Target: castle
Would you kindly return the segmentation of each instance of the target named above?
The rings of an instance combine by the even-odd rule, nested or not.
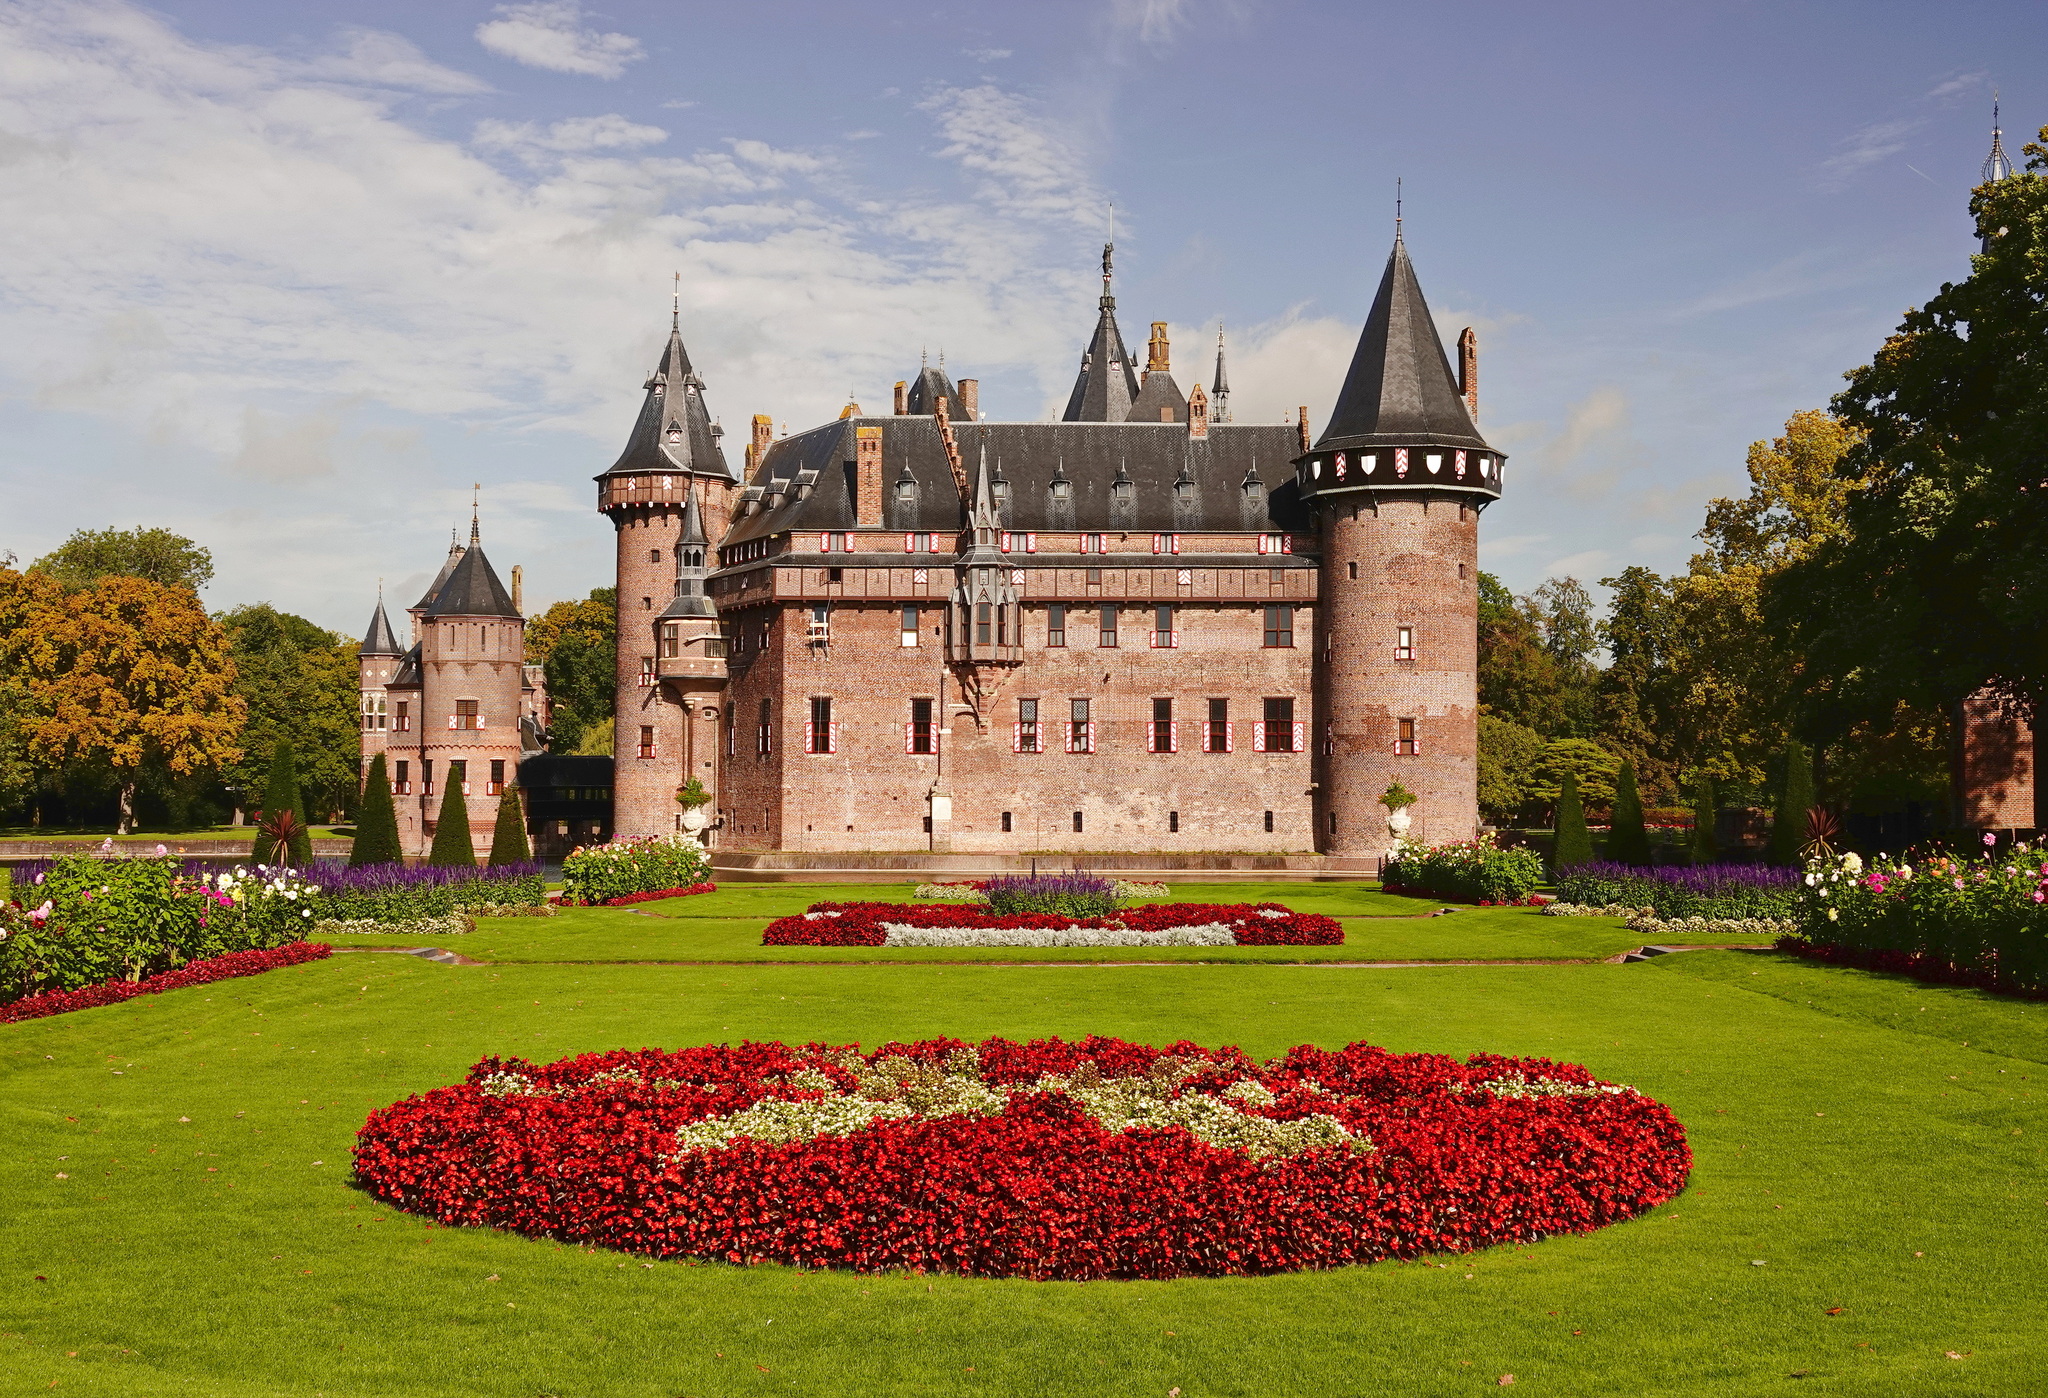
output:
[[[1477,520],[1502,489],[1503,459],[1478,430],[1476,344],[1468,329],[1453,373],[1399,233],[1327,429],[1312,442],[1306,412],[1281,424],[1233,423],[1220,338],[1213,387],[1179,388],[1163,323],[1154,323],[1142,372],[1119,332],[1107,247],[1098,319],[1060,422],[990,422],[979,413],[976,382],[927,365],[896,388],[892,413],[870,416],[851,404],[837,420],[781,438],[757,415],[740,474],[731,468],[676,315],[624,452],[597,480],[599,508],[616,526],[618,610],[613,823],[618,836],[650,836],[680,828],[679,785],[694,775],[712,795],[712,844],[739,850],[1109,851],[1308,851],[1366,860],[1393,844],[1383,795],[1396,784],[1416,795],[1409,835],[1443,842],[1475,834]]]

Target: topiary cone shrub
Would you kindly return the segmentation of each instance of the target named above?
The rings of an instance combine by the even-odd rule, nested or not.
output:
[[[349,861],[351,867],[398,863],[402,858],[393,796],[387,775],[386,755],[379,753],[373,757],[365,781],[359,807],[356,832]]]
[[[1690,845],[1692,861],[1696,865],[1715,864],[1719,853],[1715,830],[1716,816],[1716,805],[1713,785],[1710,777],[1702,772],[1697,779],[1694,803],[1694,825]]]
[[[1815,804],[1812,760],[1809,751],[1796,740],[1788,744],[1785,754],[1785,766],[1768,846],[1768,858],[1771,863],[1786,866],[1797,866],[1803,863],[1802,850],[1809,840],[1808,810]]]
[[[1631,763],[1624,763],[1617,774],[1616,794],[1610,819],[1610,830],[1604,857],[1608,862],[1647,868],[1653,859],[1635,772]]]
[[[288,810],[293,818],[293,835],[282,844],[264,831],[259,817],[259,831],[252,850],[252,861],[260,865],[284,863],[303,868],[311,864],[312,848],[303,795],[297,778],[294,754],[288,742],[280,739],[276,745],[260,811],[260,815],[273,817]]]
[[[441,867],[475,867],[477,862],[471,837],[466,801],[462,789],[462,781],[452,773],[445,785],[434,837],[428,858],[428,864]]]
[[[1561,779],[1555,824],[1555,846],[1552,863],[1555,871],[1591,862],[1594,856],[1591,838],[1580,799],[1576,774],[1567,771]]]
[[[493,866],[528,862],[530,855],[520,790],[516,784],[507,784],[500,799],[488,863]]]

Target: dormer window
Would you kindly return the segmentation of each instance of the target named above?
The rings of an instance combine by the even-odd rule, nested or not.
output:
[[[1129,503],[1132,497],[1133,491],[1132,483],[1128,481],[1117,481],[1112,484],[1112,493],[1113,501],[1120,504]]]
[[[1176,498],[1181,501],[1191,501],[1194,497],[1194,485],[1192,481],[1184,480],[1176,482],[1174,487]]]
[[[1070,482],[1063,480],[1054,480],[1050,485],[1051,497],[1055,500],[1067,500],[1070,496]]]
[[[907,479],[896,482],[896,498],[899,502],[906,503],[913,502],[916,497],[916,485],[914,481]]]
[[[1264,496],[1264,487],[1262,482],[1255,478],[1246,480],[1243,489],[1247,499],[1254,502],[1259,501]]]
[[[680,425],[671,423],[667,429],[666,435],[669,443],[680,443],[683,437],[683,433]]]
[[[1006,479],[998,478],[991,482],[993,498],[997,504],[1007,503],[1009,496],[1009,485]]]

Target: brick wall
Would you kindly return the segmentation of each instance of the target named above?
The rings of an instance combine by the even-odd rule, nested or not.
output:
[[[1975,697],[1963,703],[1957,728],[1953,786],[1957,794],[1957,822],[1965,828],[1986,829],[2035,828],[2033,731],[2023,720],[2003,715],[1992,700]]]
[[[673,831],[678,809],[673,795],[682,778],[687,718],[681,702],[652,680],[651,668],[658,653],[655,620],[673,597],[675,586],[675,547],[683,526],[680,502],[640,505],[615,505],[609,512],[616,528],[617,628],[614,752],[614,832],[617,837],[645,837]],[[651,730],[653,757],[641,757],[643,729]],[[674,492],[680,501],[681,477]]]
[[[488,855],[500,797],[488,787],[492,761],[503,762],[505,782],[515,781],[520,750],[518,723],[523,683],[523,622],[513,619],[445,617],[422,621],[421,687],[411,733],[390,734],[387,762],[403,756],[410,761],[410,794],[398,798],[402,841],[412,853],[424,854],[429,850],[453,760],[465,762],[466,798],[472,844],[480,858]],[[464,700],[476,700],[479,728],[450,726]],[[433,793],[423,791],[425,761],[433,762]]]

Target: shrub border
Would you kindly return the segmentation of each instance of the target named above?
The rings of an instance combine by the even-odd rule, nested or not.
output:
[[[80,1010],[121,1003],[141,995],[149,995],[230,979],[256,975],[275,969],[328,958],[333,952],[328,944],[300,941],[277,948],[248,950],[192,962],[137,982],[114,980],[72,991],[43,992],[0,1006],[0,1023],[13,1023]]]

